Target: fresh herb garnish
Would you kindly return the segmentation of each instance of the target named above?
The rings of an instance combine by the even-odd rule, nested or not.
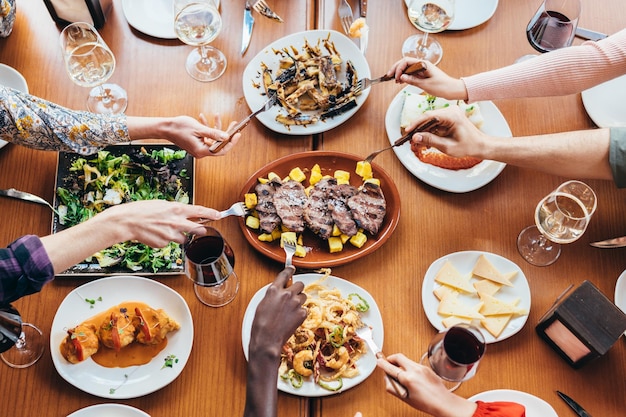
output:
[[[94,308],[96,301],[102,301],[102,297],[98,297],[97,299],[93,299],[85,298],[85,301],[90,304],[90,308]]]
[[[161,369],[168,368],[173,368],[173,365],[179,361],[177,357],[174,355],[171,354],[164,358],[164,364]]]

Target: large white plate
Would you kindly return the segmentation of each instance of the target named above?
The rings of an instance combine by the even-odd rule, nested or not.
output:
[[[497,161],[485,160],[470,169],[458,170],[451,170],[424,163],[411,151],[410,141],[401,146],[393,148],[396,155],[401,162],[413,175],[431,186],[450,192],[462,193],[475,190],[489,183],[501,173],[506,164]],[[483,101],[479,103],[484,120],[481,130],[490,135],[502,137],[511,137],[512,133],[504,117],[492,101]],[[407,86],[394,97],[387,110],[385,121],[386,129],[389,141],[393,144],[397,139],[401,137],[400,120],[403,103],[404,91],[420,94],[423,90],[413,86]]]
[[[462,30],[472,28],[480,25],[490,19],[496,11],[498,4],[498,0],[459,0],[455,2],[455,18],[447,30]],[[411,0],[405,0],[405,4],[408,6]]]
[[[99,404],[83,408],[74,412],[66,417],[150,417],[150,415],[136,408],[121,404],[108,403],[104,404]]]
[[[589,89],[585,90],[581,93],[583,104],[589,116],[594,122],[598,126],[602,128],[626,126],[626,107],[623,105],[626,98],[626,75],[624,75],[598,85]]]
[[[437,312],[439,301],[434,295],[433,290],[441,285],[434,280],[437,273],[448,259],[462,275],[470,274],[480,255],[484,255],[501,273],[518,272],[512,280],[513,287],[504,286],[496,293],[496,297],[505,302],[509,302],[519,298],[518,307],[530,311],[531,303],[530,289],[526,278],[522,270],[513,262],[501,256],[492,253],[479,251],[463,251],[447,255],[438,259],[431,264],[425,275],[422,286],[422,302],[424,310],[431,324],[440,331],[446,329],[442,322],[442,317]],[[487,343],[499,342],[510,337],[520,331],[526,323],[528,315],[514,316],[496,340],[489,332],[481,328]],[[458,299],[468,305],[476,304],[479,300],[478,295],[461,294]],[[471,282],[477,281],[474,277]]]
[[[492,402],[503,401],[514,402],[523,405],[526,409],[525,417],[558,417],[558,415],[551,405],[542,399],[527,393],[519,391],[504,389],[500,389],[498,390],[493,390],[480,393],[469,398],[470,401],[475,401],[479,400],[485,402]]]
[[[122,0],[122,6],[124,15],[128,23],[137,30],[143,33],[157,38],[168,39],[178,39],[174,29],[174,11],[173,0]]]
[[[626,313],[626,269],[618,278],[615,286],[615,290],[614,301],[616,306]],[[626,335],[626,331],[624,334]]]
[[[9,66],[4,64],[0,64],[0,84],[6,86],[10,87],[28,94],[28,88],[27,83],[24,77],[18,71],[13,68]],[[0,148],[4,147],[8,143],[0,138]]]
[[[60,305],[53,320],[50,337],[50,351],[55,368],[64,379],[76,387],[93,395],[105,398],[121,399],[136,398],[153,392],[169,384],[181,373],[187,362],[192,348],[194,333],[192,316],[184,299],[174,290],[156,281],[142,277],[124,276],[115,276],[96,280],[83,285],[70,292]],[[168,345],[146,365],[123,368],[108,368],[100,366],[90,358],[79,364],[71,364],[61,355],[59,347],[66,335],[66,330],[124,301],[137,301],[145,303],[154,308],[161,308],[182,326],[180,330],[168,334]],[[165,358],[174,354],[178,362],[171,367],[163,367]],[[84,299],[98,299],[100,296],[103,301],[97,301],[93,306]]]
[[[289,382],[278,378],[278,390],[298,396],[311,397],[322,397],[341,393],[363,382],[376,369],[376,358],[369,348],[366,354],[360,358],[358,362],[360,373],[356,378],[344,378],[342,390],[334,392],[324,389],[315,383],[309,378],[305,379],[302,388],[295,389]],[[367,312],[361,313],[362,321],[373,329],[373,338],[379,348],[383,348],[384,331],[381,313],[373,297],[364,289],[348,281],[331,275],[325,282],[326,287],[339,289],[344,297],[352,293],[357,293],[367,301],[370,307]],[[242,344],[245,356],[247,361],[251,328],[257,306],[263,298],[268,288],[269,284],[259,290],[252,298],[245,312],[242,327]],[[306,285],[319,279],[323,274],[314,273],[298,274],[293,277],[293,281],[301,281]]]
[[[330,33],[330,39],[335,45],[337,50],[344,61],[351,61],[355,68],[359,79],[371,76],[369,66],[365,58],[354,42],[341,33],[330,30],[312,30],[289,35],[271,43],[255,56],[246,67],[243,73],[243,90],[246,101],[252,112],[262,107],[267,98],[262,87],[258,88],[254,85],[261,83],[261,64],[265,63],[270,69],[277,69],[279,65],[280,55],[275,54],[275,50],[280,50],[286,47],[295,47],[297,51],[302,49],[306,39],[310,44],[315,45],[319,39],[326,39]],[[331,129],[343,123],[358,111],[369,95],[369,88],[356,98],[357,103],[356,107],[338,116],[306,126],[292,126],[288,128],[275,120],[280,108],[276,106],[256,116],[259,121],[268,128],[276,132],[289,135],[306,135],[320,133]]]

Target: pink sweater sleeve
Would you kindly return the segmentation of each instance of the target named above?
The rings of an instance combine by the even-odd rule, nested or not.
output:
[[[588,41],[576,46],[559,49],[513,65],[463,78],[468,93],[468,102],[506,98],[535,97],[566,95],[576,93],[626,73],[626,28],[598,42]]]

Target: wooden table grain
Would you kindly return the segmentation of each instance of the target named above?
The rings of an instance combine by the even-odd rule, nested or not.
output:
[[[616,279],[626,267],[626,249],[601,250],[590,247],[588,242],[626,234],[626,193],[609,182],[588,181],[598,194],[598,208],[584,237],[564,247],[560,260],[545,269],[527,264],[518,253],[514,242],[520,229],[532,223],[535,202],[565,179],[508,166],[493,182],[471,193],[448,193],[422,183],[403,167],[391,151],[378,156],[376,162],[393,177],[402,198],[400,222],[391,239],[375,253],[355,263],[333,268],[333,273],[367,289],[382,308],[386,353],[401,352],[418,360],[435,331],[426,318],[421,303],[421,283],[428,266],[437,258],[456,251],[479,250],[502,255],[520,266],[528,279],[533,299],[528,322],[521,332],[502,342],[490,345],[476,377],[462,385],[457,393],[466,396],[493,389],[521,390],[544,399],[562,416],[574,415],[554,393],[558,389],[578,400],[593,416],[622,417],[626,406],[626,343],[623,337],[606,356],[579,370],[570,369],[535,333],[534,325],[566,286],[590,280],[612,299]],[[184,71],[184,59],[191,48],[176,40],[156,39],[136,31],[125,21],[120,0],[114,0],[114,7],[101,33],[117,57],[117,67],[111,80],[125,87],[129,93],[128,115],[220,114],[225,121],[241,119],[249,111],[243,98],[241,74],[251,58],[267,44],[280,37],[306,29],[340,29],[335,0],[297,0],[269,3],[286,21],[280,25],[257,15],[251,47],[243,58],[239,55],[243,0],[221,2],[224,30],[214,43],[229,59],[225,75],[213,83],[198,83]],[[118,401],[144,410],[153,417],[180,416],[241,416],[244,407],[246,366],[240,339],[242,317],[251,297],[281,269],[281,265],[260,255],[248,245],[232,217],[216,225],[235,249],[241,288],[233,304],[216,309],[205,307],[195,297],[190,281],[183,276],[157,278],[184,296],[194,317],[195,340],[188,364],[176,380],[159,391],[140,398]],[[299,137],[275,134],[255,121],[247,127],[237,148],[224,157],[197,160],[196,203],[224,209],[236,199],[244,181],[260,167],[284,155],[311,149],[343,151],[364,156],[388,144],[384,121],[388,105],[403,86],[389,83],[374,87],[363,107],[346,123],[322,134]],[[73,84],[66,75],[57,39],[60,32],[39,0],[20,0],[14,32],[0,43],[0,61],[17,69],[25,76],[31,93],[71,108],[83,109],[87,90]],[[526,40],[525,25],[539,3],[501,0],[495,15],[482,25],[463,31],[435,34],[445,49],[440,67],[457,77],[506,65],[521,55],[534,52]],[[12,416],[64,416],[89,405],[117,401],[98,398],[74,388],[57,374],[48,348],[37,364],[21,371],[1,365],[0,380],[4,414]],[[353,416],[359,409],[366,416],[424,416],[385,392],[382,374],[378,369],[363,384],[340,394],[312,400],[280,393],[278,416]],[[584,109],[579,94],[556,98],[503,100],[495,102],[516,135],[594,128]],[[400,56],[401,41],[416,31],[407,19],[404,0],[369,1],[368,22],[371,28],[367,58],[373,75],[382,75]],[[9,145],[0,150],[0,188],[17,188],[53,200],[57,154]],[[0,245],[6,245],[23,234],[48,234],[52,215],[46,207],[0,198]],[[65,295],[87,280],[58,278],[40,292],[14,303],[24,317],[49,334],[54,313]],[[610,33],[621,29],[626,16],[620,0],[584,1],[580,26]],[[359,2],[350,1],[356,13]]]

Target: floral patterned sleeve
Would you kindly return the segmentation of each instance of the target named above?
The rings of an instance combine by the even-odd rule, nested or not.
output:
[[[107,145],[130,141],[125,114],[107,115],[72,110],[28,94],[0,85],[0,138],[10,142],[41,150],[68,151],[85,155],[94,153]]]

